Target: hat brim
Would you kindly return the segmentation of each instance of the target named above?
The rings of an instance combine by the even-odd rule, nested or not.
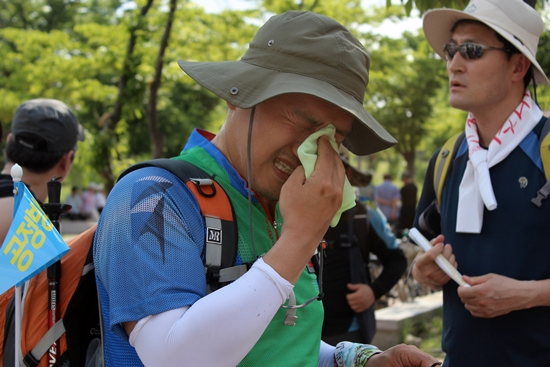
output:
[[[479,21],[492,29],[507,40],[513,45],[525,56],[529,59],[534,67],[534,76],[537,84],[550,84],[550,82],[534,55],[518,40],[509,32],[496,25],[490,23],[485,20],[459,10],[449,9],[435,9],[426,13],[423,20],[423,26],[424,34],[428,42],[437,54],[443,59],[445,59],[443,51],[444,44],[449,42],[452,36],[451,30],[457,21],[465,19]]]
[[[339,107],[353,115],[356,119],[348,136],[342,143],[356,155],[367,155],[393,146],[397,142],[366,110],[362,104],[349,94],[321,80],[292,73],[280,72],[250,64],[243,61],[203,62],[194,62],[179,60],[178,64],[190,77],[222,99],[240,108],[247,109],[276,96],[288,93],[300,93],[312,95],[327,101]],[[253,74],[253,79],[249,76]]]
[[[349,181],[352,186],[364,186],[368,185],[371,181],[372,179],[372,175],[368,173],[360,171],[352,165],[351,164],[345,157],[341,156],[340,157],[341,159],[344,164],[344,166],[349,167],[351,168],[352,172],[351,178],[349,178]]]
[[[80,141],[84,141],[85,139],[85,135],[83,127],[79,124],[81,123],[77,123],[77,140]]]

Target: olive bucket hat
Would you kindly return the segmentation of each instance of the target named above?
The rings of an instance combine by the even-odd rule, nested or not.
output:
[[[425,36],[428,42],[439,55],[444,58],[443,48],[445,43],[449,42],[452,36],[451,30],[457,21],[466,19],[478,21],[484,24],[506,39],[532,62],[535,80],[537,84],[550,84],[550,83],[542,68],[536,60],[536,55],[540,36],[544,30],[544,25],[541,17],[536,10],[522,0],[472,0],[463,11],[450,9],[435,9],[426,13],[423,20],[423,27]]]
[[[369,80],[370,58],[362,44],[343,26],[331,18],[310,12],[289,11],[272,17],[259,29],[242,59],[238,61],[210,62],[201,62],[179,61],[179,65],[189,76],[224,100],[240,108],[247,109],[278,95],[289,93],[302,93],[316,96],[333,104],[352,114],[356,118],[350,133],[343,143],[348,149],[357,155],[367,155],[390,147],[396,143],[395,139],[367,112],[363,105],[365,90]]]

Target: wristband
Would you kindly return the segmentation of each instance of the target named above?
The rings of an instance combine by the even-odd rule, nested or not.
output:
[[[347,341],[338,343],[334,351],[334,367],[364,367],[371,356],[383,352],[372,345],[347,342]]]

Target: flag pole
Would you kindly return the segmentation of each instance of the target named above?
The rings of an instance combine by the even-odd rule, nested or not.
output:
[[[60,310],[58,306],[60,297],[59,286],[61,274],[61,261],[59,260],[47,268],[49,302],[48,319],[48,328],[52,328],[59,319]],[[45,213],[51,221],[56,230],[60,232],[60,225],[59,220],[61,214],[70,210],[72,206],[60,204],[61,184],[60,177],[54,177],[47,183],[48,191],[48,203],[43,205]],[[48,350],[48,366],[52,367],[59,356],[59,347],[57,339]]]
[[[22,286],[16,286],[15,290],[15,347],[14,366],[19,366],[19,361],[21,353],[21,322],[22,318],[21,311],[21,304]],[[16,182],[21,182],[23,174],[22,168],[18,164],[14,164],[10,171],[11,176],[14,183],[14,199],[19,193],[15,185]],[[15,217],[16,208],[14,204],[14,211],[13,216]]]

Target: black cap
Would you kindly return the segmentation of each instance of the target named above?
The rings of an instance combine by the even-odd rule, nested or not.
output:
[[[61,101],[53,99],[34,99],[25,102],[18,107],[13,118],[11,130],[14,139],[26,147],[34,150],[49,151],[67,151],[75,148],[78,140],[83,141],[85,136],[82,127],[71,109]],[[24,140],[29,135],[39,137],[43,141],[39,143],[34,139]]]
[[[349,167],[352,169],[352,177],[348,178],[351,185],[354,186],[366,186],[371,182],[372,178],[372,173],[370,170],[362,171],[352,165],[349,160],[349,152],[344,148],[340,146],[339,153],[341,160],[346,168]]]

